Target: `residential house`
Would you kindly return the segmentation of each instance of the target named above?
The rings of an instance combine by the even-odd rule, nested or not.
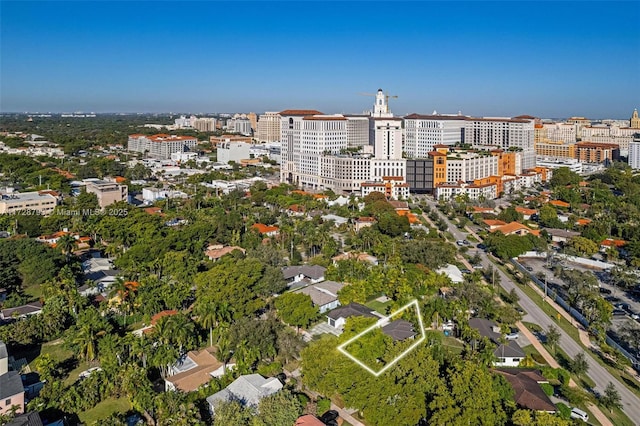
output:
[[[376,257],[364,252],[346,252],[332,257],[333,264],[336,265],[339,261],[346,260],[356,260],[360,262],[367,262],[374,266],[378,264],[378,259]]]
[[[411,322],[404,320],[395,320],[383,326],[381,330],[386,335],[390,337],[395,341],[402,341],[408,339],[413,339],[417,334],[415,331]]]
[[[513,235],[524,236],[530,234],[537,236],[540,236],[540,231],[531,229],[525,225],[518,222],[511,222],[502,226],[494,227],[494,229],[490,229],[491,233],[497,232],[501,232],[505,235]]]
[[[327,269],[318,265],[301,265],[299,266],[292,266],[283,268],[283,277],[286,282],[290,286],[304,281],[305,284],[312,284],[320,282],[324,280],[324,275]]]
[[[37,411],[31,411],[31,412],[19,415],[4,424],[4,426],[44,426]],[[63,425],[63,423],[56,423],[54,424],[48,423],[49,426]]]
[[[20,374],[16,371],[9,371],[9,358],[7,349],[5,343],[0,340],[0,415],[10,413],[15,406],[17,414],[24,412],[25,399],[24,398],[24,388]]]
[[[570,208],[570,203],[564,201],[558,200],[552,200],[548,203],[555,207],[561,208],[562,209],[566,209]]]
[[[494,370],[494,373],[502,375],[508,380],[515,392],[514,398],[517,405],[522,408],[537,411],[545,411],[551,413],[556,413],[556,407],[544,392],[540,386],[541,383],[548,383],[546,379],[536,370],[522,369],[511,369],[501,368]]]
[[[455,284],[464,282],[464,278],[462,273],[460,269],[455,265],[449,264],[444,267],[439,268],[436,273],[445,275]]]
[[[224,389],[206,398],[207,403],[209,404],[210,412],[215,415],[215,406],[218,402],[237,401],[244,406],[256,407],[259,403],[261,399],[277,392],[283,387],[282,383],[276,378],[265,378],[258,374],[251,374],[241,376]]]
[[[357,303],[351,303],[347,305],[330,311],[327,315],[329,325],[337,329],[343,329],[347,318],[355,316],[378,318],[378,316],[374,315],[372,309]]]
[[[483,223],[489,227],[489,231],[492,232],[496,229],[505,225],[506,225],[506,222],[499,220],[489,219],[485,219],[487,220],[483,220]]]
[[[354,229],[356,233],[360,231],[361,229],[372,226],[377,222],[375,218],[371,217],[360,217],[358,218],[357,218],[354,224]]]
[[[519,206],[517,206],[516,208],[515,206],[515,211],[523,215],[524,220],[530,220],[532,215],[534,215],[538,214],[538,211],[534,209],[527,208]]]
[[[290,216],[301,217],[305,215],[305,207],[302,205],[297,204],[293,204],[287,208],[286,213]]]
[[[628,243],[624,240],[617,239],[607,238],[600,243],[600,251],[604,253],[609,249],[611,248],[615,248],[619,250],[627,244]]]
[[[214,348],[207,348],[200,351],[190,351],[169,368],[169,376],[165,378],[165,391],[174,390],[180,390],[186,392],[191,392],[196,390],[202,386],[207,384],[211,379],[223,376],[227,369],[235,367],[235,363],[230,363],[225,366],[217,359]]]
[[[561,229],[551,228],[547,228],[546,231],[551,237],[553,243],[567,243],[571,238],[582,235],[578,232]]]
[[[468,208],[467,212],[472,215],[475,214],[495,214],[496,212],[494,208],[486,207],[472,206]]]
[[[335,226],[338,227],[344,224],[348,223],[349,219],[344,217],[332,214],[328,214],[326,215],[322,215],[321,218],[324,221],[333,221]]]
[[[493,362],[493,366],[506,367],[517,367],[526,356],[526,355],[514,340],[510,340],[505,343],[500,343],[501,337],[500,328],[493,322],[487,319],[477,318],[471,318],[469,321],[469,326],[479,331],[480,335],[489,339],[498,346],[494,351],[494,355],[497,360]]]
[[[294,292],[304,294],[310,296],[314,306],[318,306],[320,314],[336,308],[340,305],[337,294],[345,285],[344,283],[340,283],[333,281],[325,281],[307,286],[294,291]]]
[[[11,308],[7,308],[0,311],[0,319],[6,320],[14,318],[25,318],[28,316],[40,314],[42,311],[42,302],[34,302],[30,303],[16,307]]]
[[[211,245],[207,247],[205,254],[211,261],[216,261],[235,250],[238,250],[244,254],[246,250],[238,246]]]
[[[325,423],[324,423],[313,415],[308,414],[298,418],[295,423],[294,426],[325,426]]]
[[[257,230],[260,234],[265,236],[268,237],[272,237],[277,236],[279,232],[279,228],[276,226],[271,226],[260,223],[256,223],[251,226],[251,228]]]
[[[580,218],[576,220],[576,225],[581,226],[585,226],[591,223],[592,221],[591,219],[585,218]]]

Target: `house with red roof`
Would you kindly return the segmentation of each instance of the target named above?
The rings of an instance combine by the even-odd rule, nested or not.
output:
[[[269,237],[277,236],[279,232],[279,228],[276,226],[271,226],[260,223],[257,223],[253,225],[252,224],[251,228],[256,230],[262,235]]]
[[[530,234],[537,236],[540,236],[540,231],[531,229],[525,225],[518,222],[511,222],[502,226],[496,227],[490,231],[491,233],[500,232],[505,235],[513,235],[524,236]]]

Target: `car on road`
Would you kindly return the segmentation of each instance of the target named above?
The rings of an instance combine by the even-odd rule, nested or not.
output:
[[[460,269],[461,273],[466,274],[472,273],[471,272],[470,270],[465,268],[462,268]]]
[[[463,246],[465,245],[463,241],[464,240],[459,240],[455,242],[457,243],[456,244],[459,246]]]
[[[486,249],[486,245],[485,245],[481,243],[479,245],[478,243],[476,247],[479,249],[484,250]]]
[[[484,266],[481,264],[477,264],[472,267],[475,269],[484,269]]]
[[[534,269],[530,266],[526,266],[525,269],[530,272],[534,271],[532,270]]]
[[[612,291],[608,289],[601,287],[600,286],[599,291],[602,294],[612,294]]]
[[[467,240],[465,239],[461,242],[463,242],[463,245],[470,245],[470,242]]]

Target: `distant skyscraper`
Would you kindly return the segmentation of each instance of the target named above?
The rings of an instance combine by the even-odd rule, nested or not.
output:
[[[251,113],[247,114],[247,119],[250,121],[252,130],[255,132],[257,131],[257,125],[258,119],[257,115],[253,112],[249,112]]]
[[[629,149],[628,162],[631,168],[636,169],[640,169],[640,138],[638,138],[637,141],[631,142],[629,145]]]
[[[216,127],[216,122],[215,118],[199,118],[193,117],[189,120],[191,121],[191,126],[195,129],[201,132],[211,132],[215,131]]]

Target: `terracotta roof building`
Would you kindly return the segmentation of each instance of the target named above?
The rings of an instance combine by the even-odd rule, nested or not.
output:
[[[508,380],[515,392],[515,402],[520,407],[536,411],[545,411],[551,413],[556,413],[556,407],[540,387],[540,383],[547,383],[547,381],[539,372],[534,370],[514,369],[495,369],[494,372],[503,376]]]

